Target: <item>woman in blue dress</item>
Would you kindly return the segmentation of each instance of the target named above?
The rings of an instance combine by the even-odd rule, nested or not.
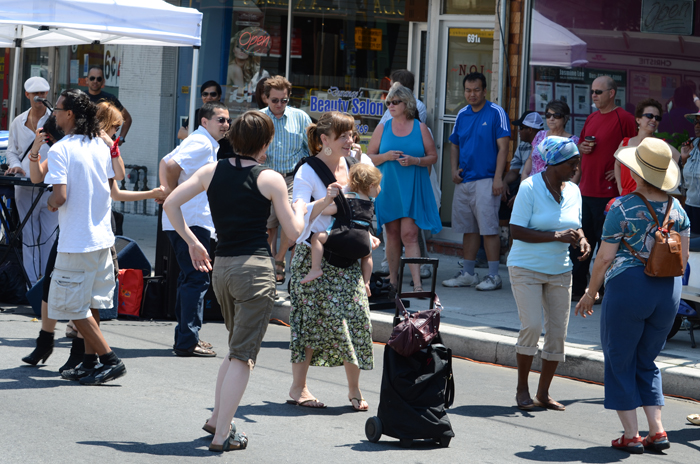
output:
[[[420,256],[418,237],[420,228],[437,234],[442,228],[441,222],[429,177],[429,167],[437,162],[437,152],[433,138],[428,128],[416,118],[416,102],[411,90],[396,82],[391,88],[385,101],[392,118],[384,124],[379,124],[373,134],[368,147],[368,154],[374,163],[382,173],[381,189],[383,194],[377,197],[375,206],[378,228],[386,227],[386,250],[392,288],[391,299],[395,293],[401,252],[403,242],[407,258]],[[414,291],[422,291],[419,268],[418,264],[409,266],[414,283]]]

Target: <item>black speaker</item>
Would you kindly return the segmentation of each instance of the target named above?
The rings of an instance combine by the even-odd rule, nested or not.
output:
[[[122,236],[115,236],[115,248],[117,252],[117,258],[120,269],[142,269],[144,277],[150,276],[152,268],[150,263],[136,242],[129,238]]]
[[[156,246],[156,256],[155,271],[157,276],[163,276],[165,288],[163,301],[164,307],[161,311],[165,318],[173,320],[176,319],[174,311],[177,294],[177,284],[180,268],[177,262],[175,254],[170,241],[167,235],[162,229],[162,206],[159,210],[158,232]],[[204,298],[204,321],[222,321],[223,317],[210,280],[210,286]],[[214,253],[216,245],[216,241],[212,239],[210,245],[210,255],[213,263]]]

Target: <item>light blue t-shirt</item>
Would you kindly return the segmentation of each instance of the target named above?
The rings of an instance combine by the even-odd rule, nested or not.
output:
[[[562,200],[561,204],[557,202],[547,188],[540,172],[522,182],[515,200],[511,217],[510,224],[539,231],[559,231],[581,228],[581,209],[582,201],[580,191],[577,185],[567,181],[562,192]],[[571,270],[572,264],[569,254],[569,244],[561,242],[529,243],[515,239],[507,260],[507,266],[515,266],[551,275],[562,274]]]
[[[656,226],[644,201],[635,195],[630,194],[615,200],[610,208],[604,223],[602,233],[602,240],[608,243],[620,243],[617,253],[611,265],[606,272],[605,283],[630,267],[646,266],[630,252],[621,242],[622,238],[642,257],[647,259],[655,241]],[[690,220],[678,201],[674,197],[672,209],[668,219],[674,221],[673,230],[686,237],[690,237]],[[660,223],[664,221],[668,202],[649,201]]]
[[[504,110],[496,104],[486,101],[482,109],[475,113],[469,104],[458,113],[453,131],[449,138],[451,143],[459,146],[459,167],[462,171],[463,182],[470,182],[486,178],[493,178],[495,174],[498,151],[497,140],[504,137],[510,137],[510,121]]]

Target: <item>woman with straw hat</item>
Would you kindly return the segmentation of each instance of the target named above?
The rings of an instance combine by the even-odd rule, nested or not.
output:
[[[661,421],[661,409],[664,404],[660,371],[654,362],[664,345],[678,308],[681,294],[681,277],[650,277],[644,273],[644,264],[625,246],[619,246],[622,239],[642,258],[648,258],[657,228],[644,199],[646,199],[658,218],[664,218],[670,199],[672,207],[668,221],[674,221],[673,230],[680,232],[683,266],[687,263],[690,228],[689,219],[679,202],[665,193],[675,189],[679,182],[679,166],[673,161],[670,146],[661,140],[649,137],[644,139],[638,146],[621,148],[615,154],[615,158],[629,168],[637,186],[635,193],[620,198],[613,203],[604,223],[602,237],[588,289],[577,305],[574,314],[592,315],[595,296],[604,279],[606,290],[602,305],[601,324],[601,340],[605,361],[605,408],[616,410],[624,429],[624,436],[611,442],[613,447],[637,454],[647,449],[661,450],[669,448],[670,444]],[[639,437],[636,410],[642,406],[649,425],[647,438]]]

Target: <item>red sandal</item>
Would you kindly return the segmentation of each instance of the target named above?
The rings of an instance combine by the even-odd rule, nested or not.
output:
[[[666,432],[658,432],[652,437],[649,435],[643,439],[642,443],[644,448],[651,449],[657,451],[664,450],[670,448],[670,443],[667,437]]]
[[[611,444],[613,448],[621,449],[627,451],[632,454],[641,454],[644,452],[643,439],[638,435],[630,439],[625,438],[624,435],[620,438],[612,441]]]

